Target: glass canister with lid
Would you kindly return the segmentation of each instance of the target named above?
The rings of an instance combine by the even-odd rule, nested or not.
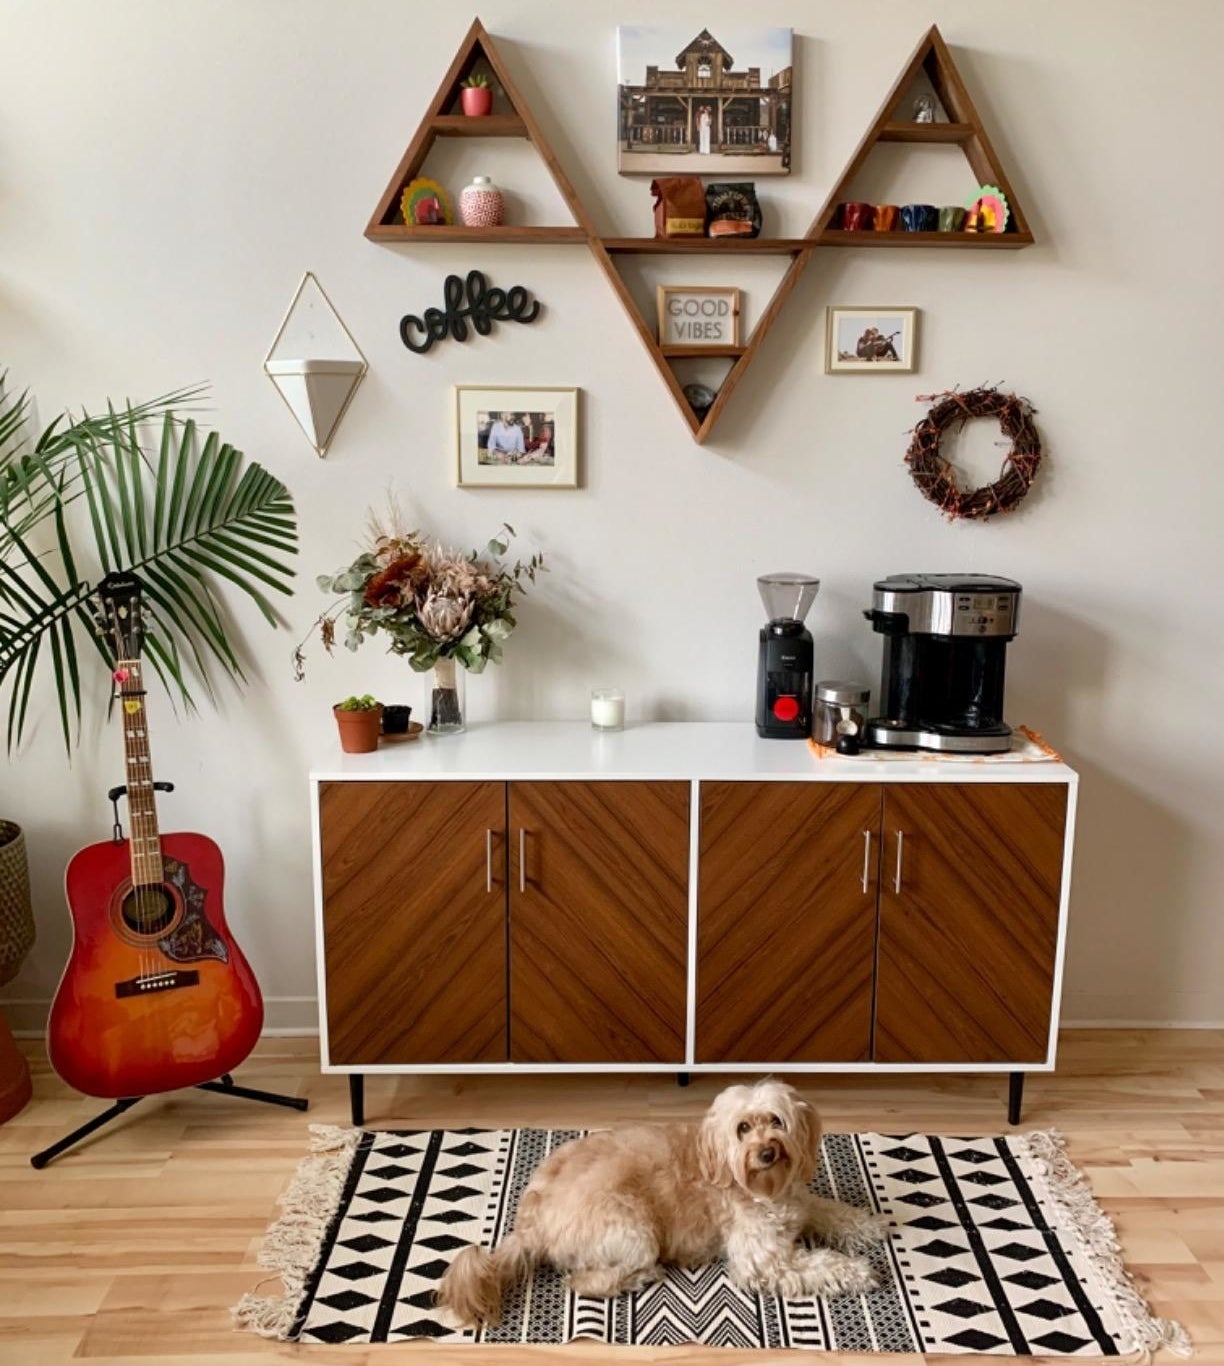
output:
[[[813,723],[813,738],[821,745],[835,747],[839,738],[843,736],[862,737],[869,706],[870,688],[862,683],[830,680],[816,684]]]

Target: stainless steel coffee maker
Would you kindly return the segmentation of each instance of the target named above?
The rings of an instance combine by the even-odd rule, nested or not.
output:
[[[879,702],[882,714],[866,721],[864,744],[870,747],[969,753],[1007,752],[1012,731],[1003,718],[1006,646],[1017,634],[1022,586],[1017,582],[996,576],[961,574],[891,575],[874,584],[872,609],[864,614],[884,640],[882,675]]]

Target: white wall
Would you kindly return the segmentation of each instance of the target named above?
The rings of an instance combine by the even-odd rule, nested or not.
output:
[[[554,570],[524,608],[504,666],[468,686],[473,717],[579,717],[591,684],[623,683],[636,718],[748,718],[753,694],[758,572],[793,566],[824,578],[813,618],[820,675],[877,677],[879,644],[860,617],[874,578],[894,571],[975,569],[1017,577],[1026,587],[1023,632],[1009,656],[1011,714],[1051,738],[1084,775],[1065,1014],[1073,1020],[1224,1020],[1221,795],[1220,347],[1224,194],[1218,161],[1224,8],[1214,0],[1084,0],[754,3],[751,19],[796,27],[799,97],[795,174],[758,183],[772,232],[801,233],[927,24],[941,24],[1040,240],[1025,252],[824,252],[812,265],[706,449],[695,447],[597,268],[582,247],[394,249],[365,242],[361,231],[471,17],[462,8],[398,0],[7,0],[0,105],[0,356],[13,384],[35,387],[42,414],[211,379],[218,429],[291,485],[302,520],[301,590],[272,634],[243,603],[235,609],[254,664],[252,687],[183,722],[154,701],[156,769],[179,784],[162,823],[209,831],[227,851],[229,912],[282,1026],[311,1022],[313,979],[306,770],[334,745],[328,703],[353,690],[419,703],[420,680],[375,650],[329,662],[316,647],[307,684],[290,680],[289,648],[323,604],[312,577],[351,558],[368,508],[393,483],[423,525],[454,544],[480,543],[505,518]],[[581,1],[487,0],[482,15],[597,223],[608,233],[649,233],[648,185],[615,174],[615,23],[662,15],[696,29],[747,13],[723,0],[615,7]],[[1002,380],[1036,402],[1050,460],[1024,510],[993,525],[947,525],[914,489],[901,462],[920,393]],[[121,776],[119,736],[94,715],[70,767],[44,696],[36,735],[0,775],[0,809],[26,826],[33,849],[41,942],[9,997],[34,1004],[51,995],[69,940],[59,877],[72,850],[109,832],[102,791]],[[585,486],[580,492],[460,492],[450,485],[449,386],[458,383],[581,385],[585,395]],[[260,366],[300,273],[314,269],[372,364],[328,460],[315,458]],[[413,357],[397,341],[398,317],[439,301],[443,275],[477,266],[500,284],[525,283],[547,306],[539,323]],[[923,310],[921,374],[864,379],[822,375],[823,306],[827,303],[916,305]],[[557,200],[523,147],[468,144],[436,164],[456,188],[484,169],[542,216]],[[959,166],[887,172],[878,190],[965,189]],[[703,279],[741,282],[759,309],[780,266],[701,264]],[[978,425],[961,449],[979,474],[992,478],[997,434]],[[38,1019],[33,1004],[13,1008],[18,1024]],[[667,278],[696,283],[691,262]]]

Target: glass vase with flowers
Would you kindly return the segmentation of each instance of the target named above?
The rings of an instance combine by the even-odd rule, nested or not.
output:
[[[350,565],[316,579],[321,590],[341,595],[340,600],[320,615],[308,636],[318,629],[325,649],[332,653],[342,618],[345,648],[356,651],[366,639],[385,635],[390,652],[405,657],[414,671],[431,675],[426,697],[429,733],[455,733],[465,729],[464,677],[502,660],[503,646],[515,626],[514,605],[545,567],[542,553],[512,564],[503,559],[516,532],[507,523],[481,552],[464,553],[446,548],[417,531],[399,530],[399,511],[393,507],[389,527],[372,517],[369,546]],[[294,652],[295,676],[304,677],[304,639]]]

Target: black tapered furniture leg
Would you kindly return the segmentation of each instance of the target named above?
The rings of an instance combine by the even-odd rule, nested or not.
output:
[[[348,1078],[349,1084],[351,1119],[353,1127],[358,1128],[364,1126],[364,1076],[359,1073],[351,1073]]]
[[[138,1103],[143,1097],[118,1099],[113,1106],[43,1150],[31,1156],[30,1161],[34,1168],[41,1169],[62,1153],[95,1131],[118,1117]]]
[[[676,1074],[676,1081],[679,1086],[686,1087],[690,1084],[690,1074],[686,1072],[680,1072]]]
[[[1017,1125],[1020,1121],[1025,1076],[1025,1072],[1012,1072],[1009,1077],[1008,1121],[1010,1125]]]

